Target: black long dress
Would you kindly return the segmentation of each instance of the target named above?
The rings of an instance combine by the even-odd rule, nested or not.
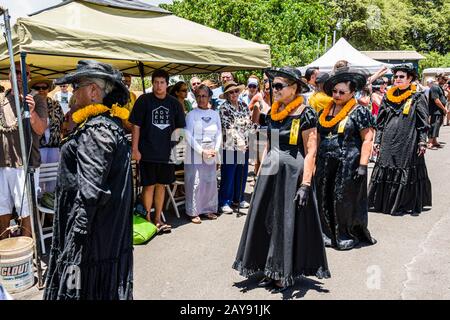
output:
[[[81,299],[87,300],[132,299],[133,268],[132,225],[132,215],[131,211],[132,193],[131,156],[130,147],[119,119],[102,114],[91,118],[81,127],[74,132],[62,146],[56,193],[56,202],[53,239],[44,295],[44,299],[55,300]]]
[[[425,206],[432,206],[431,184],[428,175],[424,157],[417,154],[419,142],[426,143],[427,139],[427,133],[429,129],[427,104],[425,96],[421,93],[416,93],[410,98],[411,102],[408,114],[403,114],[407,101],[397,104],[388,101],[385,96],[382,101],[377,120],[377,132],[375,143],[380,144],[380,154],[373,170],[369,187],[369,210],[393,215],[409,212],[420,213]]]
[[[368,227],[367,182],[367,177],[355,181],[354,177],[360,161],[362,142],[360,131],[374,126],[374,120],[369,110],[362,106],[356,106],[350,114],[344,128],[344,132],[338,133],[339,123],[330,128],[322,127],[319,122],[318,129],[320,136],[320,143],[318,153],[316,175],[317,195],[320,217],[326,245],[334,247],[340,250],[349,250],[361,242],[372,244],[377,242],[371,237]],[[332,119],[328,115],[327,120]]]
[[[330,277],[321,231],[314,190],[310,192],[308,205],[299,211],[294,200],[298,186],[302,179],[304,163],[304,150],[301,132],[317,126],[317,114],[308,106],[300,115],[290,116],[281,121],[274,121],[267,116],[268,133],[270,148],[262,163],[242,235],[233,267],[244,277],[260,272],[271,279],[280,280],[283,286],[290,286],[294,284],[296,278],[303,276],[315,276],[319,278],[326,278]],[[296,144],[289,144],[292,124],[295,118],[300,120]],[[275,143],[278,135],[280,143]]]

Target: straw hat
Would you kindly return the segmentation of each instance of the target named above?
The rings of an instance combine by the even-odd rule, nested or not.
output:
[[[233,91],[237,89],[241,92],[245,89],[245,85],[239,85],[235,82],[233,81],[229,81],[224,84],[224,92],[218,97],[221,99],[226,99],[225,94],[231,91]]]
[[[36,76],[31,79],[28,84],[29,88],[31,88],[35,85],[39,83],[43,83],[47,84],[49,88],[49,92],[53,90],[54,88],[53,80],[51,80],[44,76],[38,75],[40,76]]]

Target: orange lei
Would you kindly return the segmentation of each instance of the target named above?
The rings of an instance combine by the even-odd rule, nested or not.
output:
[[[345,105],[338,114],[329,121],[326,120],[326,117],[329,113],[334,102],[335,101],[331,101],[324,109],[322,113],[319,118],[319,122],[321,126],[326,128],[330,128],[334,126],[346,117],[352,108],[356,105],[357,101],[355,98],[351,98]]]
[[[277,112],[281,104],[277,101],[275,101],[272,105],[271,115],[271,119],[275,121],[279,121],[283,120],[295,109],[302,105],[304,100],[302,96],[298,97],[288,104],[284,110],[280,112]]]
[[[394,103],[399,104],[406,100],[407,99],[414,93],[416,92],[416,87],[415,85],[411,85],[409,90],[398,96],[394,96],[394,92],[399,88],[394,86],[393,86],[386,92],[386,96],[389,101]]]

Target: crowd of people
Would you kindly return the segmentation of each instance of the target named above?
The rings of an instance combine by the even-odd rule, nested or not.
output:
[[[131,76],[122,74],[110,65],[90,60],[80,60],[75,71],[53,82],[45,77],[28,79],[32,94],[23,97],[20,75],[18,94],[27,101],[31,111],[32,145],[30,164],[37,172],[41,163],[60,162],[56,185],[37,185],[36,188],[56,192],[53,235],[44,299],[132,299],[133,276],[132,233],[133,181],[143,188],[140,197],[148,220],[155,224],[159,233],[171,232],[171,227],[163,218],[166,186],[175,182],[174,147],[180,143],[179,131],[184,129],[186,148],[184,162],[185,213],[193,224],[200,224],[203,218],[215,220],[221,215],[249,208],[233,267],[246,278],[258,272],[264,275],[258,285],[279,292],[286,290],[301,276],[331,277],[324,247],[346,250],[376,243],[368,228],[368,210],[394,215],[418,214],[431,205],[431,188],[424,155],[427,149],[436,150],[443,147],[437,140],[441,125],[448,122],[450,88],[446,74],[440,74],[425,87],[417,83],[417,71],[410,64],[394,65],[390,80],[385,67],[372,76],[362,69],[354,69],[345,61],[338,61],[331,72],[323,72],[318,68],[309,68],[304,75],[297,69],[288,67],[266,69],[262,78],[252,74],[243,85],[237,83],[231,72],[222,72],[219,83],[213,79],[190,78],[189,82],[180,81],[169,87],[169,73],[159,68],[152,73],[152,90],[137,97],[130,89]],[[0,95],[0,197],[0,239],[5,238],[14,210],[23,227],[23,235],[30,236],[30,209],[24,200],[25,181],[13,89]],[[254,173],[257,177],[250,203],[246,201],[245,192],[250,160],[255,163]],[[138,183],[133,180],[132,159],[137,163]],[[49,93],[55,84],[62,89],[51,99]],[[375,162],[372,176],[368,177],[368,163]],[[74,274],[82,278],[74,285],[69,285]],[[17,64],[16,74],[22,73]],[[216,176],[220,165],[220,179]]]

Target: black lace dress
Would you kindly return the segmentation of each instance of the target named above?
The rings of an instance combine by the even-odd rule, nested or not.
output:
[[[427,139],[427,133],[430,127],[428,121],[428,108],[425,96],[421,93],[415,93],[410,100],[409,112],[404,112],[407,101],[400,104],[395,104],[383,98],[377,120],[377,132],[375,143],[380,144],[380,154],[373,170],[369,187],[369,210],[387,214],[420,213],[425,206],[431,206],[432,202],[431,184],[428,175],[424,156],[419,156],[417,152],[419,142],[426,143]]]
[[[318,124],[318,129],[320,137],[320,142],[317,159],[316,177],[317,195],[320,216],[324,237],[325,245],[334,247],[340,250],[349,250],[361,242],[372,244],[377,242],[372,238],[368,229],[367,179],[367,177],[355,181],[354,177],[360,161],[362,142],[360,131],[374,126],[374,120],[369,110],[362,106],[357,106],[349,115],[342,133],[338,133],[339,123],[331,128],[326,128]],[[328,115],[327,120],[332,119]]]
[[[270,116],[262,117],[261,124],[268,124],[268,133],[270,148],[262,163],[235,260],[233,266],[242,276],[247,277],[258,272],[263,272],[265,276],[275,280],[281,280],[283,286],[290,286],[294,284],[296,278],[303,276],[315,276],[319,278],[326,278],[330,277],[317,209],[317,203],[313,189],[309,198],[308,205],[299,211],[294,200],[297,189],[302,180],[304,161],[304,150],[301,132],[317,126],[317,114],[308,106],[300,115],[289,116],[280,122],[271,120]],[[293,122],[299,120],[298,139],[295,144],[290,144],[291,130]]]
[[[87,120],[85,124],[68,137],[61,150],[61,158],[56,189],[54,231],[44,294],[44,300],[66,300],[70,299],[93,300],[132,299],[133,270],[132,217],[131,209],[132,197],[131,155],[129,143],[125,135],[120,119],[104,115],[98,115]]]

